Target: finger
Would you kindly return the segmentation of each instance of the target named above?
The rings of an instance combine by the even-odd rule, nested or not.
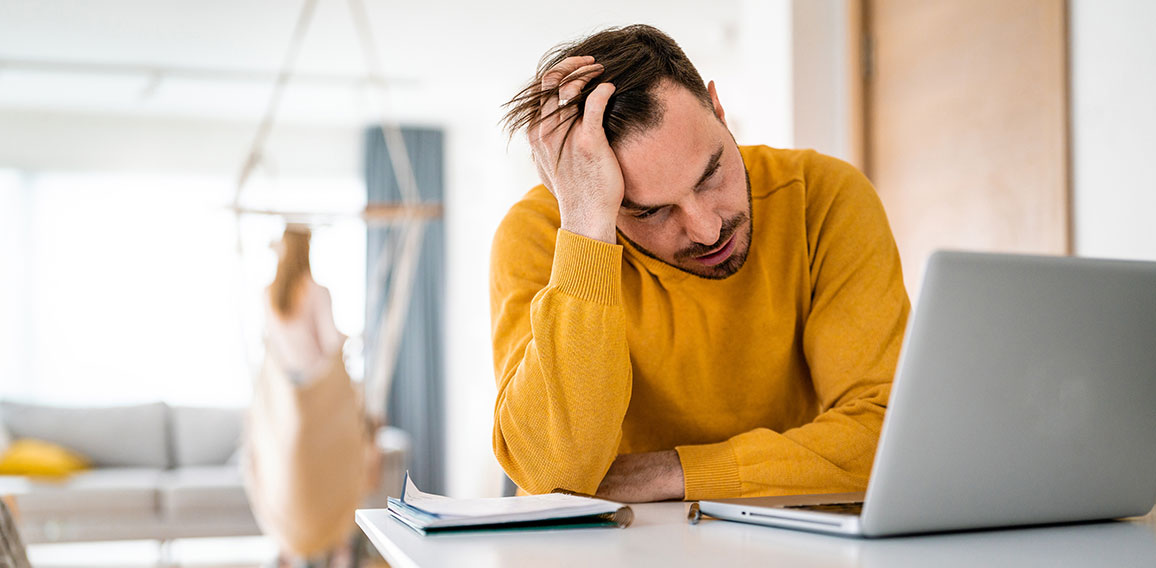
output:
[[[580,67],[562,79],[558,92],[558,106],[564,106],[571,100],[577,97],[589,82],[590,80],[599,75],[605,70],[602,64],[596,63]]]
[[[539,112],[539,119],[535,128],[539,131],[539,138],[544,138],[556,129],[559,123],[559,118],[556,112],[559,108],[559,98],[556,94],[552,94],[543,102]]]
[[[615,91],[615,86],[611,83],[602,83],[595,88],[586,99],[584,110],[584,116],[582,122],[582,127],[588,129],[597,129],[597,132],[602,132],[602,127],[604,112],[610,98]]]
[[[542,79],[541,84],[543,90],[550,90],[555,88],[561,83],[562,79],[581,67],[593,63],[595,59],[591,56],[573,56],[564,59],[544,74]]]
[[[582,68],[592,65],[594,61],[593,56],[573,56],[565,59],[554,66],[544,75],[541,84],[541,91],[552,91]],[[555,93],[551,93],[543,103],[540,109],[541,126],[544,133],[553,132],[560,122],[554,114],[560,105],[559,96]]]
[[[548,174],[544,165],[539,161],[535,159],[535,163],[539,177],[542,183],[551,194],[554,193],[552,180]]]
[[[574,120],[579,110],[577,106],[567,104],[579,96],[588,83],[604,71],[602,64],[594,63],[576,69],[562,79],[556,95],[548,98],[541,109],[541,119],[538,125],[540,139],[546,139],[565,129],[560,127]]]
[[[534,134],[530,134],[529,139],[531,150],[531,156],[541,180],[548,188],[552,187],[552,170],[546,167],[551,153],[551,149],[541,138],[536,138]]]
[[[544,183],[548,188],[552,187],[551,171],[560,145],[560,126],[575,117],[578,109],[560,109],[558,96],[556,90],[559,85],[572,82],[577,89],[573,96],[577,95],[589,79],[602,72],[602,65],[594,63],[593,56],[576,56],[567,58],[555,65],[542,78],[542,89],[555,91],[548,96],[541,106],[537,123],[530,128],[529,136],[531,145],[534,150],[535,162]]]
[[[561,85],[558,90],[558,110],[552,119],[557,130],[557,125],[566,124],[574,120],[579,110],[578,105],[568,105],[568,103],[578,97],[591,80],[603,73],[604,67],[597,62],[577,69],[562,80]]]

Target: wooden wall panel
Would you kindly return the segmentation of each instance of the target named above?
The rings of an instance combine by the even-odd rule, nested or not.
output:
[[[1062,0],[866,0],[862,14],[870,59],[865,91],[865,147],[867,171],[884,201],[901,251],[910,294],[915,297],[927,256],[937,248],[1065,254],[1070,252],[1066,3]]]

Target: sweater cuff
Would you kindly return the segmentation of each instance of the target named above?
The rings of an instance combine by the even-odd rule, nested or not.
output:
[[[557,234],[550,280],[550,284],[566,294],[583,300],[605,305],[616,305],[620,303],[621,269],[623,246],[607,243],[559,229]]]
[[[733,498],[741,496],[741,482],[739,476],[737,459],[730,441],[713,444],[682,446],[675,447],[683,467],[685,500]]]

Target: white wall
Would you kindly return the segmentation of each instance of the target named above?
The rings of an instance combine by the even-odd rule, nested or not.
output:
[[[30,197],[24,189],[27,184],[18,172],[0,170],[0,212],[19,212],[11,216],[16,222],[0,223],[0,269],[21,274],[20,278],[0,278],[0,350],[8,350],[22,343],[21,338],[30,334],[31,330],[26,327],[27,320],[23,315],[25,301],[31,295],[28,279],[22,276],[32,269],[26,250],[30,243],[25,242],[27,231],[25,226],[31,216],[29,209]],[[26,357],[4,356],[0,358],[0,386],[4,386],[5,378],[27,376]]]
[[[15,109],[0,110],[0,167],[32,172],[46,171],[164,173],[236,176],[256,131],[256,120],[246,121],[185,117],[114,115],[91,112],[68,112]],[[360,176],[362,157],[362,130],[360,126],[279,124],[267,144],[269,164],[282,176],[329,177]]]
[[[695,0],[600,0],[559,6],[542,15],[529,0],[505,0],[465,4],[453,11],[427,4],[370,4],[383,11],[375,20],[385,42],[421,28],[422,48],[400,58],[398,45],[386,44],[388,74],[403,79],[403,89],[391,92],[391,107],[402,120],[439,126],[447,130],[448,388],[450,493],[477,496],[495,491],[499,474],[490,452],[493,385],[486,284],[490,238],[503,212],[536,181],[523,141],[508,144],[497,128],[501,105],[531,72],[540,54],[559,40],[571,39],[605,25],[645,21],[665,29],[678,39],[707,79],[715,79],[739,142],[810,146],[841,157],[848,137],[840,127],[846,107],[845,52],[838,48],[849,0],[728,0],[708,5]],[[1156,3],[1145,0],[1070,0],[1073,187],[1077,254],[1156,259],[1156,104]],[[218,117],[208,120],[181,114],[163,84],[154,102],[118,102],[104,115],[95,100],[122,88],[136,96],[145,85],[117,83],[83,91],[85,105],[47,110],[40,91],[23,93],[6,83],[0,95],[0,166],[3,207],[22,207],[27,200],[16,191],[24,172],[71,170],[178,172],[202,175],[234,176],[266,96],[265,92],[211,91]],[[57,13],[24,18],[44,5],[30,0],[11,0],[0,27],[0,55],[78,58],[110,44],[113,56],[140,60],[162,52],[131,41],[136,29],[161,46],[170,41],[171,7],[150,9],[151,1],[120,0],[97,7],[73,1]],[[278,2],[215,2],[182,12],[177,20],[196,20],[176,36],[188,40],[172,59],[178,65],[209,66],[215,63],[205,46],[241,53],[240,67],[256,67],[264,61],[278,61],[296,13]],[[284,172],[333,177],[360,176],[360,125],[349,122],[350,111],[302,108],[312,124],[281,123],[269,150]],[[340,2],[323,2],[319,22],[303,61],[307,69],[357,74],[361,67]],[[13,226],[2,226],[0,250],[13,264],[23,262]],[[14,311],[20,290],[0,290],[4,314]],[[256,47],[244,38],[260,30],[274,30]],[[308,87],[298,103],[288,98],[287,108],[308,107]],[[4,325],[0,337],[23,333],[11,325]],[[233,39],[201,42],[201,34]],[[5,70],[0,77],[19,78],[22,72]],[[91,84],[68,83],[66,91]],[[260,20],[259,30],[244,23]],[[329,47],[326,38],[342,38]]]
[[[446,131],[447,340],[448,489],[455,496],[493,495],[500,489],[501,474],[491,451],[491,426],[495,392],[489,331],[488,266],[491,236],[508,207],[537,181],[524,141],[508,142],[498,128],[502,104],[522,86],[547,48],[606,26],[644,22],[660,27],[677,39],[707,80],[715,80],[738,142],[791,146],[791,0],[598,0],[549,6],[529,0],[499,0],[459,4],[368,2],[388,76],[400,86],[387,90],[389,116],[405,123],[440,127]],[[268,95],[266,85],[201,79],[166,79],[153,88],[148,77],[103,77],[74,73],[59,77],[20,70],[2,70],[0,80],[0,169],[13,172],[0,185],[14,186],[24,173],[74,171],[175,173],[230,178],[237,173]],[[211,0],[193,9],[176,0],[117,0],[97,6],[73,0],[48,5],[30,0],[7,0],[5,16],[0,19],[0,57],[137,62],[204,68],[229,67],[267,69],[279,62],[299,6],[268,0]],[[353,96],[330,87],[300,85],[286,95],[284,119],[277,124],[268,154],[282,176],[361,177],[360,134],[367,92]],[[363,70],[343,1],[323,2],[304,48],[300,70],[354,76]],[[9,192],[1,206],[20,206],[21,196]],[[0,247],[7,260],[19,261],[15,249]],[[21,332],[8,326],[0,336]]]
[[[1156,2],[1145,0],[1070,0],[1072,165],[1075,211],[1075,247],[1078,255],[1156,260],[1156,101]]]
[[[792,0],[792,69],[794,146],[800,148],[812,148],[847,161],[853,161],[852,135],[849,129],[849,112],[852,107],[850,77],[847,71],[849,50],[847,33],[850,28],[848,0]]]

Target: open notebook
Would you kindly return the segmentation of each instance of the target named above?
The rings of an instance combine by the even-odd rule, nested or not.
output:
[[[615,502],[563,492],[529,496],[494,498],[457,499],[421,492],[407,474],[401,498],[388,498],[388,510],[393,517],[421,534],[457,530],[489,530],[596,527],[601,526],[626,527],[633,521],[633,513],[630,507]]]

